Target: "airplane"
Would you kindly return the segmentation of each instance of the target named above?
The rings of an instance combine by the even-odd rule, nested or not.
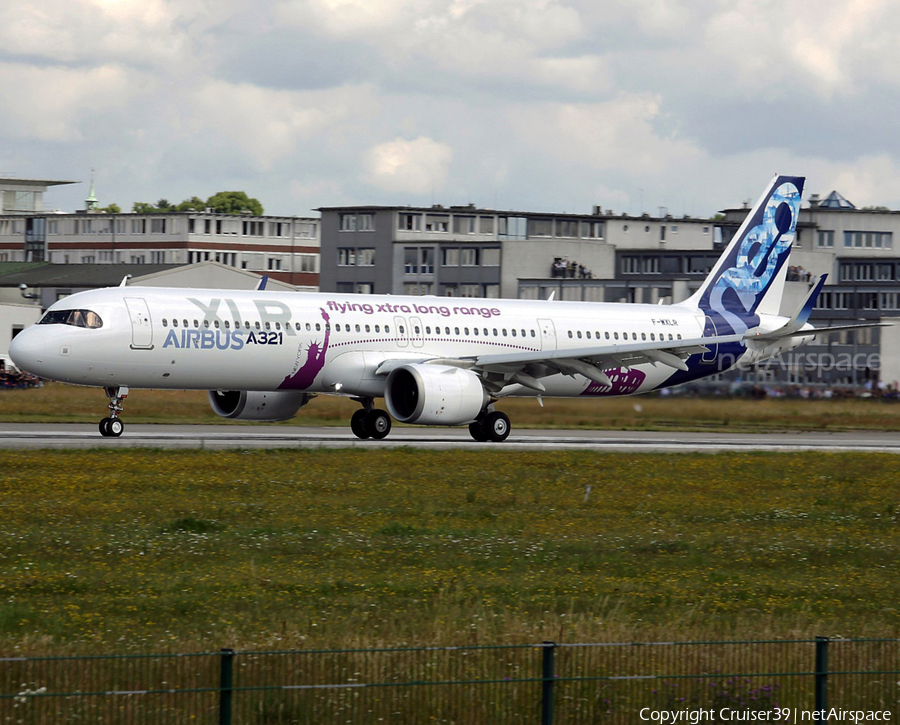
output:
[[[38,323],[18,334],[8,350],[17,367],[44,378],[105,389],[110,414],[99,422],[102,436],[121,437],[123,402],[132,388],[206,389],[213,412],[225,418],[253,421],[287,421],[319,394],[349,396],[362,406],[351,416],[350,429],[359,438],[383,439],[390,433],[392,421],[433,426],[466,426],[475,441],[504,442],[512,429],[508,416],[495,407],[506,397],[602,397],[640,394],[718,374],[738,364],[752,364],[797,347],[823,332],[875,325],[849,325],[817,329],[807,322],[826,278],[823,274],[792,318],[779,314],[805,178],[776,175],[698,290],[686,301],[669,305],[285,292],[265,291],[265,277],[257,289],[244,291],[137,287],[117,287],[76,293],[53,304]],[[387,411],[374,404],[383,397]]]

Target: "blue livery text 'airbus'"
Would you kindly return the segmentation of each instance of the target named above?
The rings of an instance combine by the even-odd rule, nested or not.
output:
[[[802,344],[816,334],[807,319],[825,280],[820,279],[793,318],[778,315],[800,207],[803,178],[777,176],[761,197],[699,290],[689,300],[673,305],[659,305],[298,293],[121,287],[78,293],[53,304],[38,324],[20,333],[11,343],[10,355],[18,367],[45,378],[105,388],[111,413],[99,423],[104,436],[122,435],[121,405],[130,388],[207,389],[213,410],[223,417],[247,420],[285,420],[317,394],[349,395],[363,406],[351,418],[351,429],[359,438],[385,438],[393,420],[424,425],[467,425],[475,440],[503,441],[509,435],[510,420],[494,406],[508,396],[601,397],[642,393],[720,373],[740,362],[753,363]],[[374,406],[383,397],[389,413]]]

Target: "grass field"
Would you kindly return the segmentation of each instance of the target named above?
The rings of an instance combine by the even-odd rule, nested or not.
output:
[[[222,647],[351,647],[377,645],[602,641],[652,638],[677,639],[796,637],[818,634],[896,636],[900,633],[898,555],[900,548],[900,500],[896,456],[873,454],[628,454],[569,452],[427,452],[402,450],[203,452],[138,451],[0,452],[0,652],[187,651]]]
[[[547,399],[542,409],[534,399],[505,399],[497,407],[510,415],[514,427],[560,428],[725,430],[734,431],[797,430],[844,430],[853,429],[900,430],[900,404],[865,399],[800,400],[786,399],[758,400],[725,398],[719,399],[648,395],[600,400]],[[106,414],[107,400],[100,389],[49,383],[40,389],[0,391],[0,422],[70,422],[95,423]],[[170,424],[185,423],[232,423],[213,414],[204,391],[134,390],[125,402],[125,422]],[[297,418],[281,425],[331,425],[348,426],[350,416],[360,406],[346,398],[320,396],[299,411]]]

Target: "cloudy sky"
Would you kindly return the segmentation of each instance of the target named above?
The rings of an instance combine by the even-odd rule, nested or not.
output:
[[[879,0],[212,0],[6,0],[0,32],[0,172],[33,178],[81,180],[84,184],[50,190],[47,205],[68,210],[82,207],[92,167],[101,204],[183,199],[236,188],[260,199],[268,213],[305,215],[318,206],[353,204],[466,204],[502,209],[589,212],[594,204],[633,214],[665,207],[673,214],[707,215],[757,196],[775,172],[808,176],[807,192],[838,190],[858,205],[900,206],[898,3]]]

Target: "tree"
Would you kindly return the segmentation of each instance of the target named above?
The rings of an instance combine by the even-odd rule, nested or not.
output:
[[[146,214],[181,211],[204,211],[208,208],[217,213],[235,215],[247,212],[260,217],[264,212],[262,204],[256,198],[250,198],[244,191],[222,191],[215,194],[205,201],[196,196],[184,200],[176,206],[165,199],[158,200],[155,205],[144,202],[133,202],[133,213]]]
[[[259,216],[263,215],[264,211],[261,204],[257,199],[248,197],[246,193],[242,191],[222,191],[215,194],[208,199],[206,203],[208,207],[219,213],[228,214],[239,214],[245,211],[249,211],[253,215]]]
[[[121,209],[116,203],[112,203],[106,207],[100,208],[99,207],[98,211],[109,214],[121,214]]]
[[[183,201],[177,205],[177,211],[204,211],[207,207],[207,202],[196,196],[194,196]]]

